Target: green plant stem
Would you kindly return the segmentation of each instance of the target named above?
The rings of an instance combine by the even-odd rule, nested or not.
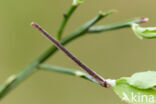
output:
[[[15,80],[9,83],[6,81],[0,88],[0,99],[1,99],[9,92],[25,79],[29,77],[32,73],[36,72],[37,70],[38,65],[44,62],[45,61],[58,50],[55,46],[54,47],[53,45],[49,48],[35,60],[29,65],[25,68],[19,73],[14,77],[16,77]],[[66,38],[61,41],[60,41],[62,45],[65,45],[70,42],[74,39],[80,37],[78,36],[82,36],[82,34],[86,33],[86,32],[88,29],[89,28],[101,19],[103,19],[101,18],[106,16],[102,15],[101,16],[101,12],[100,14],[91,20],[75,32],[74,32]],[[6,83],[7,82],[7,87],[4,87],[4,86]],[[109,14],[111,13],[109,12],[108,12]],[[108,15],[106,12],[105,15],[107,14]]]
[[[53,66],[44,64],[40,64],[38,68],[43,70],[57,72],[69,75],[75,76],[86,79],[97,84],[102,85],[98,82],[85,72],[73,69],[59,67],[57,66]]]
[[[79,5],[74,5],[72,4],[66,14],[64,14],[64,16],[59,28],[57,34],[57,39],[60,40],[65,27],[67,23],[71,16],[78,6]]]
[[[88,31],[90,33],[97,33],[106,31],[111,30],[119,29],[123,28],[130,27],[132,23],[143,23],[148,21],[148,18],[141,17],[143,18],[135,18],[123,21],[112,24],[105,25],[99,26],[95,26],[91,27]]]
[[[0,86],[0,99],[1,99],[6,95],[21,82],[28,77],[33,73],[37,71],[37,69],[38,65],[44,62],[45,61],[57,51],[57,48],[56,47],[52,45],[53,46],[51,46],[42,54],[35,60],[31,63],[19,73],[18,74],[14,76],[14,80],[11,81],[7,81],[11,78],[9,77],[6,81],[5,83],[4,81],[4,84]],[[84,25],[79,29],[74,32],[63,39],[61,42],[62,45],[65,45],[75,39],[81,36],[88,31],[88,28],[89,28],[95,23],[93,22],[97,23],[95,22],[99,21],[94,19],[90,21]],[[112,30],[116,29],[113,27],[112,27],[102,30],[98,30],[100,31],[104,31],[102,32]],[[134,23],[138,21],[142,21],[140,20],[143,18],[138,18],[137,21],[133,21]],[[122,25],[126,24],[124,21],[123,24],[121,22],[121,26]],[[89,27],[85,27],[86,26],[87,26]],[[139,22],[141,23],[143,22]],[[89,25],[90,24],[92,25]],[[119,26],[120,28],[120,25]],[[84,28],[86,29],[83,29]]]
[[[77,30],[72,33],[66,37],[64,38],[62,42],[64,43],[75,40],[77,38],[83,35],[88,32],[89,28],[91,27],[96,23],[103,18],[108,16],[114,12],[115,11],[111,10],[105,13],[99,12],[98,16],[94,18],[90,21],[81,27]],[[97,22],[94,22],[95,21]]]

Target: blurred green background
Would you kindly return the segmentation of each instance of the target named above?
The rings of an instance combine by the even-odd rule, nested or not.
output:
[[[34,21],[38,23],[50,33],[54,35],[56,32],[62,18],[62,14],[65,13],[72,2],[72,0],[0,0],[0,84],[11,75],[20,71],[47,48],[51,45],[51,44],[30,26],[31,21]],[[129,76],[134,73],[139,71],[152,70],[156,70],[156,46],[155,48],[156,41],[155,39],[151,40],[139,40],[129,28],[119,30],[101,33],[96,35],[86,35],[66,46],[74,54],[85,63],[106,78],[119,78],[122,76]],[[1,102],[3,104],[52,104],[100,104],[124,104],[112,90],[103,88],[95,84],[82,79],[57,73],[40,71],[34,74],[26,80],[4,98]],[[97,24],[106,24],[135,17],[144,16],[150,18],[150,22],[142,25],[143,26],[156,26],[155,4],[156,0],[86,0],[77,10],[68,24],[64,36],[72,31],[95,16],[96,16],[99,10],[105,11],[111,9],[116,9],[118,12],[104,19]],[[66,56],[59,51],[55,56],[50,58],[46,63],[61,66],[80,69],[70,60]]]

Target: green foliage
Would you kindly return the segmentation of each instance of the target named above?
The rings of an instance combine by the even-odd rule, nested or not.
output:
[[[116,81],[116,85],[112,87],[114,88],[113,89],[117,95],[119,95],[120,98],[125,101],[133,104],[155,104],[156,100],[156,88],[155,90],[156,82],[156,72],[154,71],[146,71],[148,72],[143,72],[137,73],[133,75],[131,76],[133,77],[127,78],[129,77],[120,78],[120,79]]]
[[[156,38],[156,27],[141,27],[137,24],[133,23],[135,24],[132,24],[132,29],[137,36],[141,39],[145,38],[149,39],[152,38]]]
[[[145,72],[135,73],[136,74],[132,75],[132,77],[128,78],[128,83],[131,85],[140,89],[147,89],[152,88],[156,86],[156,71],[149,71]]]

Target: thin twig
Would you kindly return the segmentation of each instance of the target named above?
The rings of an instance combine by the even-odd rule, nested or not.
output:
[[[65,13],[62,21],[58,30],[57,35],[57,39],[60,40],[65,27],[68,21],[78,6],[79,5],[76,5],[72,4],[68,10],[67,13]]]
[[[78,59],[73,55],[62,45],[56,40],[47,32],[37,24],[33,22],[32,23],[33,28],[34,27],[40,32],[48,39],[58,48],[66,55],[74,62],[80,67],[84,70],[96,80],[102,85],[102,86],[107,88],[109,85],[107,85],[106,80],[105,82],[104,78],[99,75],[94,71],[86,65],[84,64]]]
[[[98,26],[94,26],[90,28],[89,28],[88,32],[91,33],[97,33],[106,31],[111,30],[119,29],[127,27],[130,27],[132,23],[144,23],[148,21],[150,19],[143,17],[139,18],[135,18],[123,21],[111,24]]]
[[[86,73],[85,72],[74,69],[65,68],[61,67],[48,65],[44,64],[41,64],[41,66],[40,64],[38,68],[44,70],[50,71],[57,72],[70,75],[80,77],[88,80],[95,83],[100,85],[100,83],[98,82],[89,75]]]
[[[100,11],[98,15],[99,16],[97,16],[90,21],[85,24],[78,29],[76,30],[72,33],[63,39],[61,41],[62,44],[66,44],[66,42],[75,40],[77,38],[82,36],[86,33],[88,32],[89,28],[90,28],[96,23],[101,20],[101,19],[106,17],[115,12],[113,11],[115,10],[110,10],[108,11],[104,13],[103,13]]]

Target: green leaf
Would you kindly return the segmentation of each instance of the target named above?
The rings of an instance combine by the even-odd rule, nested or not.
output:
[[[156,104],[156,90],[154,89],[139,89],[128,84],[127,79],[129,78],[122,78],[118,80],[117,79],[116,85],[112,87],[116,94],[120,97],[122,101],[125,101],[131,104]]]
[[[136,73],[129,78],[127,80],[129,84],[140,89],[147,89],[152,88],[156,86],[156,71],[148,71],[146,72],[142,72]]]
[[[156,27],[141,27],[137,24],[133,23],[135,24],[132,24],[132,29],[137,36],[141,39],[145,38],[149,39],[152,38],[156,38]]]

